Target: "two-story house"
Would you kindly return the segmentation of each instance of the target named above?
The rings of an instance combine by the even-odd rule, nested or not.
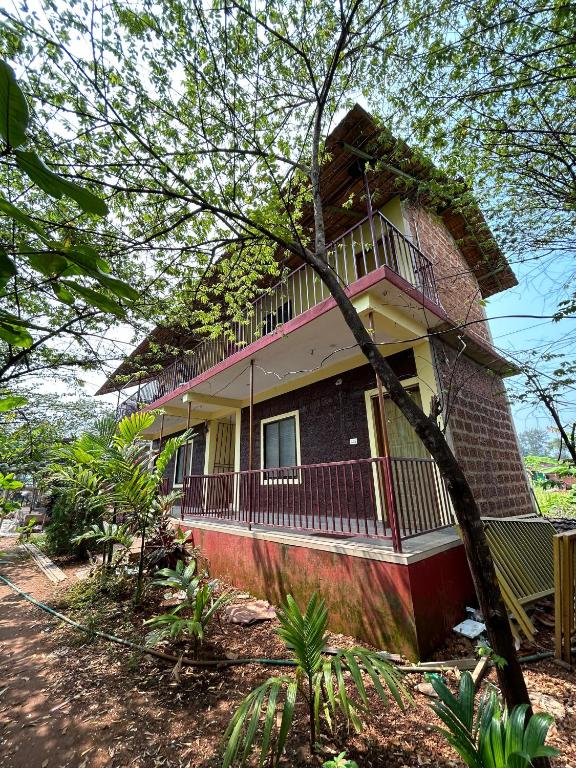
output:
[[[288,592],[303,600],[317,588],[329,602],[332,629],[356,635],[387,649],[423,657],[439,643],[475,597],[461,543],[454,530],[450,500],[438,468],[367,365],[331,296],[308,266],[295,264],[289,274],[247,307],[245,321],[234,326],[236,338],[193,340],[191,334],[159,327],[132,353],[100,391],[120,390],[119,377],[138,389],[118,407],[121,414],[142,407],[161,410],[149,435],[156,444],[190,427],[194,438],[180,450],[167,474],[167,485],[182,489],[182,501],[175,511],[209,560],[212,573],[275,602]],[[478,209],[464,216],[450,207],[433,212],[419,201],[418,186],[407,178],[426,180],[426,170],[406,147],[401,170],[385,161],[367,172],[364,161],[383,151],[375,121],[357,105],[329,136],[330,159],[323,170],[323,197],[327,220],[330,260],[359,313],[410,394],[426,410],[438,403],[448,438],[465,470],[484,514],[498,517],[534,512],[502,379],[516,370],[493,346],[483,306],[485,299],[517,283]],[[148,354],[163,370],[137,379],[133,375]],[[170,346],[171,352],[164,357],[156,350]]]

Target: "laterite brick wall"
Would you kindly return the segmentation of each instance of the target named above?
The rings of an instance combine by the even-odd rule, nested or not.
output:
[[[480,302],[482,298],[476,278],[471,271],[452,236],[440,218],[419,206],[407,205],[406,210],[408,222],[414,242],[419,243],[421,251],[432,261],[441,304],[451,319],[457,323],[468,323],[472,321],[486,319],[484,309]],[[467,332],[478,336],[482,341],[490,343],[491,339],[487,323],[479,322],[467,327]]]
[[[464,355],[457,358],[456,351],[436,339],[433,343],[449,434],[456,455],[463,465],[483,515],[502,517],[530,513],[534,511],[523,465],[517,445],[513,422],[502,379],[497,375],[485,369]]]

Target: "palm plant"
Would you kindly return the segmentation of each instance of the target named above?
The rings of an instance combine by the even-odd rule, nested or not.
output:
[[[553,719],[549,714],[543,713],[534,714],[527,718],[528,705],[517,706],[509,714],[502,706],[493,689],[481,702],[475,715],[474,709],[475,687],[472,677],[468,671],[461,676],[458,695],[454,696],[443,681],[435,678],[431,681],[440,701],[430,704],[447,728],[438,728],[469,768],[529,768],[537,758],[551,757],[559,753],[556,749],[545,744],[548,731]]]
[[[333,730],[338,712],[358,733],[363,729],[362,717],[370,711],[366,684],[369,680],[381,701],[388,703],[391,696],[402,710],[405,706],[404,700],[409,700],[409,695],[401,683],[398,671],[380,655],[362,648],[344,649],[329,657],[325,652],[328,613],[325,603],[317,594],[313,594],[303,614],[291,595],[287,597],[286,604],[276,611],[281,626],[276,630],[294,656],[295,670],[293,674],[271,677],[247,696],[235,713],[224,736],[228,741],[223,760],[223,768],[227,768],[239,760],[243,765],[258,742],[260,747],[259,763],[261,767],[268,756],[272,765],[277,766],[284,750],[288,734],[292,725],[296,703],[299,697],[307,702],[310,746],[314,751],[323,721]],[[345,673],[357,696],[351,699],[347,691]]]
[[[196,561],[192,559],[187,566],[182,559],[176,565],[175,569],[165,568],[161,569],[156,572],[156,577],[152,584],[153,586],[162,587],[166,589],[174,589],[186,593],[186,598],[192,600],[196,593],[202,580],[202,575],[196,575]]]
[[[149,619],[145,623],[154,628],[147,636],[147,643],[152,646],[165,639],[181,640],[188,636],[193,638],[196,654],[198,643],[203,641],[207,626],[218,612],[234,598],[230,592],[214,597],[214,593],[216,586],[216,582],[205,582],[202,586],[198,586],[190,596],[172,611]],[[182,616],[181,612],[191,610],[191,615]],[[188,584],[187,595],[192,586],[195,579]]]
[[[123,418],[117,425],[110,419],[101,421],[95,433],[86,433],[71,445],[64,448],[58,454],[61,463],[53,467],[54,474],[69,486],[74,487],[79,497],[99,504],[103,515],[110,509],[114,517],[118,512],[124,515],[131,531],[140,538],[140,550],[137,582],[134,598],[137,603],[141,598],[144,566],[144,550],[146,533],[157,517],[165,511],[167,502],[160,492],[164,474],[170,460],[181,445],[189,439],[189,433],[167,440],[156,459],[154,466],[150,465],[149,444],[143,433],[153,424],[157,413],[140,411]],[[173,503],[179,496],[174,492],[168,500]]]
[[[129,552],[133,544],[134,538],[131,533],[129,524],[120,524],[106,521],[102,521],[100,525],[94,524],[86,531],[72,539],[72,543],[77,544],[82,542],[91,541],[98,545],[102,545],[106,548],[118,545],[122,547],[122,554]],[[114,565],[117,566],[121,558],[116,558]]]

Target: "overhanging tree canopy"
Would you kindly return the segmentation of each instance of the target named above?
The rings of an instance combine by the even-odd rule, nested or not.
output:
[[[402,34],[413,33],[434,11],[428,7],[409,21],[401,4],[364,0],[345,2],[267,2],[254,6],[234,1],[210,6],[171,0],[163,4],[161,17],[151,1],[132,8],[93,5],[88,19],[83,4],[73,4],[43,20],[28,16],[10,18],[11,39],[22,38],[18,59],[31,60],[42,50],[40,61],[26,71],[30,89],[42,93],[45,115],[74,115],[74,126],[85,139],[75,145],[72,161],[77,169],[105,170],[98,183],[112,195],[110,205],[132,239],[131,248],[146,249],[155,244],[156,288],[169,287],[171,277],[183,277],[182,291],[171,298],[176,315],[186,309],[191,294],[205,302],[205,326],[219,322],[202,290],[217,254],[225,249],[230,269],[221,270],[222,296],[232,314],[237,313],[265,275],[278,269],[275,255],[279,247],[310,265],[332,293],[359,347],[436,461],[448,483],[494,650],[509,661],[499,677],[510,706],[528,699],[516,658],[508,623],[473,494],[435,419],[422,412],[406,393],[367,332],[326,259],[327,231],[321,179],[327,158],[325,140],[339,112],[352,104],[360,91],[387,87],[383,75]],[[304,208],[312,209],[312,221],[305,223]],[[57,136],[46,140],[54,148]]]

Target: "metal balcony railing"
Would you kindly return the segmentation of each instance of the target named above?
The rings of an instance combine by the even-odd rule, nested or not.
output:
[[[180,510],[182,519],[217,519],[250,525],[288,529],[341,536],[377,537],[391,540],[395,550],[401,550],[401,540],[452,525],[453,511],[445,483],[433,459],[415,458],[375,458],[270,469],[187,476],[184,481],[183,494]]]
[[[138,409],[140,404],[149,404],[169,393],[182,384],[196,377],[262,337],[274,331],[278,327],[329,298],[329,291],[309,265],[302,265],[259,296],[247,309],[246,320],[232,325],[232,333],[204,340],[162,371],[157,378],[146,383],[119,407],[119,415],[126,415]],[[344,285],[348,286],[368,274],[384,266],[395,272],[430,301],[439,303],[432,263],[421,251],[378,211],[358,223],[330,244],[327,249],[328,261]]]

